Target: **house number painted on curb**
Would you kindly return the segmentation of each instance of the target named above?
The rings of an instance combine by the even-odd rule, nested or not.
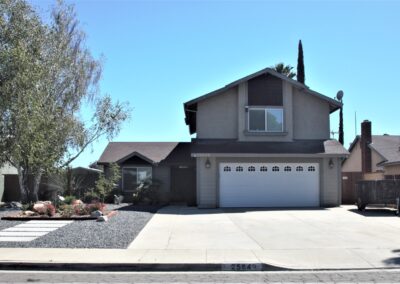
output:
[[[241,263],[242,264],[222,264],[222,270],[225,271],[261,271],[262,269],[262,264],[260,263],[245,264]]]

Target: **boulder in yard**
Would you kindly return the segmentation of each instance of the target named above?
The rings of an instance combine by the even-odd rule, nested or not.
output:
[[[31,216],[35,215],[35,212],[28,210],[26,211],[25,212],[24,210],[23,215],[29,216]]]
[[[91,212],[91,217],[98,217],[103,216],[103,214],[100,210],[96,210],[96,211]]]
[[[108,221],[108,217],[106,216],[99,216],[97,220],[97,222],[107,222]]]

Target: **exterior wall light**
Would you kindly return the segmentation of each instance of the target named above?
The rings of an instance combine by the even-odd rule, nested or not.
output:
[[[209,159],[210,158],[207,158],[205,164],[205,166],[208,170],[211,166],[211,163]]]
[[[330,169],[333,169],[334,165],[334,163],[332,159],[331,157],[328,164]]]

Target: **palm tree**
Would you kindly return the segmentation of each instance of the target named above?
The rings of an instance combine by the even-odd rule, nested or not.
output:
[[[289,65],[285,65],[285,64],[281,62],[282,63],[275,64],[275,66],[270,67],[277,72],[282,74],[292,79],[292,78],[296,76],[296,73],[294,72],[292,72],[293,67]]]

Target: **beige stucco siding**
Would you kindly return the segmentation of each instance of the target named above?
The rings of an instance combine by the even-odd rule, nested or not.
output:
[[[333,164],[332,169],[329,165],[330,158],[324,158],[321,162],[322,164],[320,173],[321,177],[321,206],[326,207],[335,206],[339,206],[341,203],[341,162],[340,158],[332,158]]]
[[[357,141],[356,145],[353,148],[349,156],[344,163],[342,167],[342,171],[345,172],[361,172],[362,170],[362,165],[361,150],[360,141]],[[371,149],[372,172],[381,171],[383,170],[383,168],[376,165],[379,163],[383,161],[383,159],[375,150]]]
[[[393,165],[391,166],[385,166],[385,175],[400,175],[400,165]]]
[[[293,106],[294,136],[293,134],[294,139],[330,139],[330,125],[329,118],[330,112],[329,107],[329,103],[323,100],[296,89],[294,89],[293,96]]]
[[[277,135],[276,134],[270,135],[260,135],[252,133],[247,133],[248,115],[246,111],[246,107],[248,106],[248,86],[247,82],[246,82],[239,85],[238,94],[238,107],[237,111],[238,115],[238,141],[293,141],[293,134],[292,91],[293,87],[287,82],[283,82],[283,98],[284,120],[284,131],[285,133]]]
[[[336,206],[340,205],[341,199],[341,164],[339,158],[332,158],[334,164],[333,168],[329,168],[329,158],[249,158],[236,158],[209,157],[211,167],[207,169],[205,165],[207,158],[203,157],[196,158],[197,164],[197,196],[198,206],[201,208],[213,208],[219,206],[219,164],[226,162],[262,162],[269,163],[273,162],[280,163],[319,163],[320,171],[320,206],[324,207],[329,206]]]
[[[197,181],[196,179],[197,187],[197,203],[199,208],[213,208],[217,207],[217,195],[216,197],[217,191],[217,168],[216,159],[212,157],[208,158],[212,167],[206,169],[205,165],[207,158],[202,157],[196,159],[196,167]]]
[[[237,88],[235,87],[222,94],[215,96],[203,101],[199,102],[197,108],[197,138],[204,139],[232,139],[237,138],[238,121],[237,114]]]
[[[362,170],[361,157],[361,149],[359,141],[358,141],[350,153],[350,154],[343,164],[342,167],[342,171],[345,172],[361,172]]]

